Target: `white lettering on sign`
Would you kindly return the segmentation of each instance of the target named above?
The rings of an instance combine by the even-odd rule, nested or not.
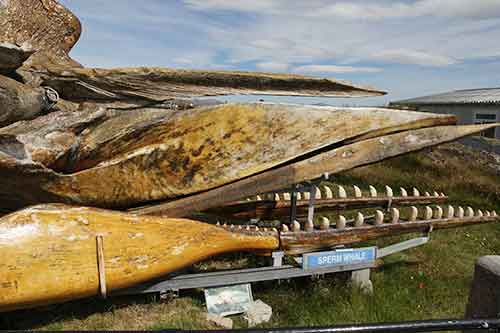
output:
[[[344,263],[342,262],[362,261],[367,260],[367,253],[365,252],[353,252],[351,253],[338,253],[321,256],[318,257],[317,260],[318,265],[335,264]]]

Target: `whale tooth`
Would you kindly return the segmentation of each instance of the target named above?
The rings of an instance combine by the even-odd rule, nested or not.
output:
[[[400,188],[401,194],[402,197],[407,197],[408,195],[408,194],[405,188],[402,187]]]
[[[225,228],[227,227],[227,223],[225,223],[221,226]]]
[[[443,215],[443,210],[441,206],[436,206],[436,209],[434,213],[434,218],[437,219],[442,219]]]
[[[496,217],[497,216],[497,212],[494,210],[493,212],[492,210],[491,216]]]
[[[486,210],[488,211],[485,211],[485,216],[490,217],[491,215],[490,211]]]
[[[230,229],[234,229],[235,227],[232,223],[230,226]]]
[[[255,226],[255,231],[259,231],[259,227],[257,226]]]
[[[251,229],[249,225],[247,225],[245,229],[246,231],[250,231]]]
[[[434,197],[439,197],[440,196],[438,192],[434,191],[433,194]]]
[[[326,198],[328,199],[332,199],[333,197],[333,193],[330,187],[328,186],[324,186],[325,194]]]
[[[378,210],[376,210],[375,217],[375,225],[380,225],[384,223],[384,213],[382,211]]]
[[[462,218],[466,215],[464,215],[464,210],[460,205],[457,209],[456,217],[461,218]]]
[[[411,222],[415,222],[417,220],[418,216],[418,211],[417,207],[413,206],[411,206],[411,211],[409,221]]]
[[[346,219],[343,215],[339,215],[336,225],[336,228],[340,230],[345,228],[347,223]]]
[[[400,215],[400,211],[396,208],[391,208],[391,213],[392,217],[391,222],[392,223],[394,224],[399,222]]]
[[[471,207],[467,207],[466,210],[465,216],[468,217],[474,217],[474,211]]]
[[[358,212],[355,218],[354,225],[356,227],[362,226],[364,223],[364,215],[360,212]]]
[[[391,187],[387,185],[385,186],[386,192],[386,196],[389,197],[393,197],[393,191]]]
[[[272,232],[277,233],[278,231],[276,228],[272,228],[271,230]]]
[[[301,192],[296,192],[296,197],[298,201],[303,199],[302,198]]]
[[[476,214],[477,217],[483,217],[484,215],[482,211],[480,210],[478,210]]]
[[[297,232],[301,230],[301,226],[299,222],[298,221],[294,221],[292,225],[292,230],[293,232]]]
[[[256,198],[257,201],[262,201],[262,197],[259,195],[257,195]]]
[[[453,206],[449,205],[448,208],[446,217],[450,219],[454,217],[455,213],[455,210]]]
[[[420,195],[420,194],[419,190],[415,187],[413,189],[413,196],[415,197],[419,197]]]
[[[310,200],[310,192],[306,191],[307,192],[303,192],[303,196],[304,200]]]
[[[424,220],[431,220],[433,216],[433,211],[431,207],[427,206],[426,205],[425,210]]]
[[[281,228],[282,232],[289,232],[289,228],[286,224],[282,224]]]
[[[276,201],[280,201],[280,197],[278,193],[274,193],[274,200]]]
[[[369,188],[370,196],[372,197],[376,197],[378,196],[376,188],[374,186],[370,185]]]
[[[424,196],[426,197],[430,197],[431,196],[429,192],[425,191]]]
[[[330,227],[330,220],[326,217],[321,217],[320,228],[322,230],[328,230]]]
[[[221,225],[219,221],[217,221],[216,226],[220,226]]]
[[[338,197],[341,198],[347,198],[347,194],[345,188],[343,186],[339,185],[338,186]]]
[[[440,193],[440,197],[446,197],[445,193],[441,192]]]
[[[354,185],[353,186],[354,190],[354,194],[356,198],[362,198],[363,196],[361,189],[358,186]]]
[[[319,199],[318,200],[322,198],[322,195],[320,189],[317,187],[315,187],[315,199]]]
[[[290,193],[286,192],[284,193],[283,194],[283,200],[288,201],[292,200],[291,199],[291,197]]]
[[[238,230],[242,230],[243,228],[240,224],[238,227]]]
[[[313,231],[314,229],[314,225],[312,221],[311,220],[307,220],[305,224],[305,231]]]

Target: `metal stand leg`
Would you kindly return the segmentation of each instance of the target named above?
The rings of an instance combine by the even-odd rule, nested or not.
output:
[[[297,187],[295,184],[292,188],[291,195],[290,218],[289,222],[291,226],[292,225],[296,219],[297,201]]]
[[[353,287],[360,289],[363,293],[368,294],[372,294],[373,292],[373,285],[371,280],[370,279],[370,268],[356,271],[352,271],[351,276],[351,280]]]

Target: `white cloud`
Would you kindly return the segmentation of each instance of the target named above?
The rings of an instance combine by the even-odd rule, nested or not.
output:
[[[432,54],[426,52],[413,50],[403,49],[390,49],[379,52],[372,57],[381,60],[403,64],[412,64],[424,66],[434,66],[438,67],[452,65],[457,63],[457,60],[447,56]]]
[[[305,66],[300,66],[293,68],[292,72],[303,73],[376,73],[384,71],[382,68],[370,67],[341,66],[334,65],[303,65]]]
[[[332,1],[326,0],[295,1],[275,0],[254,0],[250,1],[244,0],[183,0],[187,5],[197,10],[223,10],[258,13],[263,14],[278,14],[302,16],[315,16],[330,17],[334,16],[351,19],[374,19],[397,18],[425,16],[435,16],[471,18],[475,19],[496,18],[500,15],[500,1],[496,0],[442,0],[392,1],[384,0],[375,2],[366,0],[360,1],[336,1],[332,5]]]
[[[283,1],[257,0],[250,0],[252,1],[244,0],[183,0],[187,5],[195,9],[200,10],[227,10],[247,12],[259,12],[273,10],[280,7],[282,5],[287,3]]]
[[[285,72],[289,70],[289,64],[287,63],[273,62],[260,62],[256,64],[256,68],[260,71],[281,72]]]

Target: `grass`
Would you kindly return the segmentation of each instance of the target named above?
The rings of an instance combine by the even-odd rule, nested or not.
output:
[[[430,242],[423,246],[384,258],[372,273],[374,294],[369,297],[349,287],[349,273],[341,273],[313,279],[305,278],[290,281],[258,283],[253,285],[254,299],[261,299],[273,307],[272,321],[263,325],[267,327],[292,326],[331,325],[335,324],[463,317],[468,297],[474,262],[480,256],[500,253],[500,227],[497,223],[464,228],[433,232]],[[454,204],[469,205],[476,208],[495,209],[500,213],[500,171],[490,155],[473,152],[461,146],[453,144],[429,151],[413,154],[354,170],[337,176],[332,180],[338,184],[355,184],[366,189],[370,183],[382,191],[384,184],[390,184],[396,192],[401,186],[409,189],[416,185],[421,191],[434,190],[447,193]],[[163,301],[149,297],[118,298],[110,301],[86,300],[60,305],[46,309],[15,312],[0,317],[0,324],[10,328],[54,330],[71,329],[162,329],[171,328],[194,329],[216,328],[204,319],[204,307],[203,292],[196,290],[170,301]],[[239,263],[254,263],[259,261],[250,255],[234,255],[225,258],[235,259]],[[416,235],[386,238],[375,243],[381,247]],[[235,316],[235,327],[246,327],[241,317]],[[214,262],[207,262],[199,266],[209,269],[215,266]]]

